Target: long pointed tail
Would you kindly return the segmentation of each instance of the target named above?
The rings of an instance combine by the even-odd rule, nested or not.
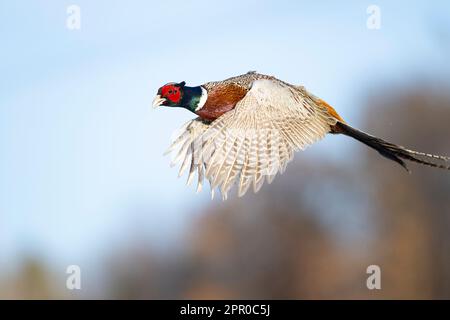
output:
[[[407,149],[403,147],[388,142],[358,130],[348,125],[338,121],[336,125],[332,129],[332,133],[337,133],[346,135],[355,139],[378,151],[383,156],[398,163],[409,172],[410,171],[403,160],[407,160],[429,166],[443,169],[450,170],[450,157],[436,155],[419,152]]]

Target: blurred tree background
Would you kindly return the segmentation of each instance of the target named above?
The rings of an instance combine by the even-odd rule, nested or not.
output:
[[[328,139],[349,139],[345,143],[354,144],[354,150],[345,155],[342,163],[308,155],[308,152],[297,154],[286,173],[256,195],[249,195],[240,199],[233,197],[224,203],[212,202],[200,213],[196,213],[189,229],[178,244],[167,253],[152,249],[152,243],[136,241],[122,248],[112,248],[104,259],[101,283],[101,292],[97,295],[86,295],[82,292],[76,297],[142,298],[200,298],[217,299],[240,298],[244,299],[299,298],[349,299],[356,298],[450,298],[450,176],[448,172],[410,164],[413,174],[407,174],[400,166],[381,157],[374,151],[345,137],[329,137]],[[443,155],[450,153],[450,88],[421,85],[376,92],[369,96],[360,129],[410,148]],[[2,274],[0,281],[0,298],[73,298],[62,288],[55,285],[51,269],[43,262],[27,257],[21,268],[12,274]],[[372,264],[380,265],[382,272],[382,290],[367,290],[366,285],[366,267]]]

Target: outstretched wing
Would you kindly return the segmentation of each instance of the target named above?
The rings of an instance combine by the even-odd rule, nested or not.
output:
[[[258,192],[266,179],[270,184],[278,172],[283,172],[288,162],[292,159],[294,151],[301,150],[322,138],[336,122],[336,118],[329,114],[327,108],[320,103],[318,99],[308,93],[301,87],[295,87],[277,80],[264,80],[255,80],[250,90],[234,109],[223,115],[211,123],[206,123],[200,119],[196,119],[188,123],[185,130],[176,143],[181,146],[176,160],[183,160],[180,173],[190,164],[190,177],[197,169],[199,177],[199,186],[204,176],[210,181],[212,190],[218,187],[225,199],[233,184],[238,183],[238,195],[243,196],[252,184],[254,192]]]
[[[210,125],[210,122],[203,120],[200,117],[187,122],[180,128],[178,136],[174,140],[165,153],[165,155],[172,153],[171,167],[176,165],[176,164],[181,162],[181,165],[178,176],[181,177],[189,166],[189,171],[187,183],[188,185],[191,183],[195,173],[197,170],[198,176],[197,192],[201,192],[204,176],[204,161],[202,158],[202,145],[198,145],[197,143],[203,140],[198,138],[201,137]]]
[[[300,150],[324,137],[330,130],[330,126],[336,124],[336,119],[329,114],[327,109],[320,104],[301,87],[294,87],[275,80],[256,80],[246,96],[237,104],[235,109],[225,114],[212,123],[201,137],[203,144],[202,158],[206,164],[205,176],[211,181],[212,188],[219,187],[224,198],[235,182],[238,184],[238,193],[241,197],[252,184],[254,192],[258,192],[266,179],[270,183],[278,172],[283,172],[288,162],[292,159],[294,151]]]

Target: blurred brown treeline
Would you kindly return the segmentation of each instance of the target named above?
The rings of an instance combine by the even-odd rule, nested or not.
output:
[[[331,137],[331,139],[348,139],[344,143],[354,144],[352,152],[343,156],[347,161],[335,161],[308,157],[308,153],[299,154],[283,176],[277,178],[272,185],[263,187],[261,193],[238,199],[232,197],[226,203],[213,202],[200,214],[196,214],[185,239],[178,248],[164,254],[153,251],[145,243],[135,244],[126,250],[111,250],[103,271],[104,288],[102,295],[86,296],[97,298],[182,298],[267,298],[345,299],[414,298],[450,298],[450,172],[409,164],[413,172],[410,176],[398,165],[382,158],[375,152],[345,137]],[[450,89],[431,87],[411,87],[389,92],[378,92],[369,97],[363,122],[358,125],[361,129],[413,149],[445,155],[450,153]],[[52,281],[52,273],[45,265],[34,260],[27,260],[15,275],[0,277],[0,298],[72,298],[62,288],[56,289]],[[366,287],[366,267],[372,264],[380,265],[382,272],[382,289],[369,291]]]

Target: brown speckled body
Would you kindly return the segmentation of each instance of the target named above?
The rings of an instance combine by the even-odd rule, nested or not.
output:
[[[203,119],[211,121],[214,120],[230,110],[234,109],[237,103],[244,98],[250,88],[252,83],[256,80],[267,79],[275,79],[274,77],[253,72],[249,72],[239,76],[229,78],[225,80],[205,83],[202,87],[206,89],[208,94],[208,98],[204,106],[195,113]]]
[[[214,120],[219,117],[223,114],[235,108],[236,104],[246,95],[248,91],[246,88],[232,83],[223,84],[216,86],[208,91],[208,98],[204,106],[196,112],[197,115],[206,120]]]
[[[255,80],[268,79],[276,79],[275,77],[267,75],[261,74],[252,71],[245,74],[233,77],[220,81],[209,82],[202,85],[208,92],[212,91],[219,86],[221,86],[229,84],[233,84],[239,86],[248,90],[250,89],[251,85]]]

